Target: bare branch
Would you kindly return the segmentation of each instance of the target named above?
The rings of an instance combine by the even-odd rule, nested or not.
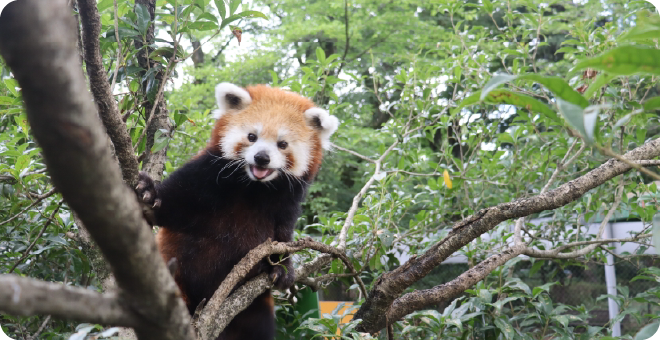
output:
[[[0,309],[3,313],[28,316],[35,315],[51,315],[57,318],[104,324],[109,324],[133,327],[138,325],[143,321],[136,315],[114,294],[101,294],[87,289],[67,286],[63,284],[45,282],[13,275],[0,275]]]
[[[555,209],[574,201],[590,190],[631,169],[630,164],[611,159],[599,167],[578,178],[537,196],[521,199],[484,209],[460,222],[456,223],[451,231],[445,238],[422,255],[411,259],[399,268],[384,274],[377,280],[370,295],[354,317],[364,320],[358,327],[358,331],[375,332],[385,327],[385,320],[384,315],[394,300],[409,286],[426,275],[449,256],[475,238],[506,220],[522,217],[543,211]],[[649,142],[623,155],[626,159],[632,161],[652,159],[660,156],[660,138]]]
[[[6,220],[2,222],[0,222],[0,225],[3,225],[9,223],[23,214],[45,199],[51,196],[57,191],[56,190],[55,188],[52,189],[46,193],[37,197],[38,198],[27,207],[22,210],[18,213]]]
[[[101,24],[96,0],[77,0],[82,24],[82,35],[84,46],[84,56],[91,90],[100,116],[114,146],[116,156],[121,167],[124,180],[132,187],[137,180],[138,172],[138,164],[127,128],[120,114],[109,83],[107,75],[103,65],[99,39]]]
[[[631,242],[636,242],[646,238],[652,237],[652,234],[646,234],[642,235],[638,235],[634,237],[614,239],[599,239],[587,241],[572,242],[550,250],[540,250],[528,248],[522,254],[537,258],[546,258],[565,259],[574,258],[585,255],[593,251],[597,248],[607,243],[620,242],[620,243]],[[564,249],[587,245],[590,246],[567,253],[561,253]]]
[[[13,33],[0,35],[0,52],[21,86],[28,118],[35,138],[43,150],[44,159],[54,184],[68,204],[76,213],[98,245],[111,267],[124,302],[144,320],[136,329],[140,339],[181,340],[194,338],[187,309],[178,295],[178,290],[158,251],[151,229],[143,219],[141,209],[133,192],[123,183],[120,169],[111,154],[107,136],[97,114],[92,98],[86,88],[85,79],[81,71],[75,44],[75,25],[65,0],[24,0],[10,3],[3,11],[3,18],[0,22],[0,31]]]
[[[466,290],[485,278],[488,274],[511,259],[521,254],[523,246],[515,246],[499,254],[492,256],[460,275],[450,282],[425,290],[418,290],[404,295],[394,300],[386,316],[389,322],[394,322],[415,311],[426,308],[444,301],[449,301],[462,293]]]
[[[333,143],[331,143],[331,147],[334,149],[337,149],[341,151],[346,152],[357,157],[369,162],[373,163],[377,162],[376,161],[368,157],[358,153],[352,150],[345,148],[344,148]]]
[[[338,77],[346,63],[346,56],[347,56],[350,45],[349,25],[348,6],[348,0],[345,0],[344,8],[345,10],[345,40],[346,40],[345,44],[344,53],[341,59],[342,61],[339,67],[337,73]]]
[[[252,269],[252,268],[269,255],[293,253],[305,249],[311,249],[335,256],[340,258],[351,272],[355,274],[356,280],[360,286],[363,294],[366,294],[366,289],[359,276],[356,272],[351,262],[343,252],[331,246],[307,238],[296,242],[283,243],[267,241],[252,250],[237,264],[234,267],[230,273],[223,281],[212,297],[201,312],[197,325],[198,335],[200,339],[214,339],[221,333],[224,327],[217,323],[218,318],[223,318],[227,311],[227,306],[225,306],[225,301],[233,289],[242,282]],[[261,293],[271,285],[258,285]]]

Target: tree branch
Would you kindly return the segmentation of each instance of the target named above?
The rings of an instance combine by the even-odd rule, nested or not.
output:
[[[22,210],[18,213],[6,220],[2,222],[0,222],[0,226],[8,223],[12,221],[20,216],[39,203],[45,199],[51,196],[56,192],[55,188],[51,189],[51,190],[44,194],[36,197],[37,199],[33,202],[27,207]]]
[[[451,231],[445,238],[422,255],[411,259],[399,268],[384,274],[378,278],[370,295],[354,317],[363,320],[356,330],[374,333],[385,326],[385,314],[394,301],[409,286],[426,275],[449,256],[480,235],[493,228],[503,221],[526,216],[546,210],[556,209],[578,199],[586,192],[631,169],[629,164],[612,159],[597,168],[578,178],[537,196],[521,199],[484,209],[469,217],[455,224]],[[632,161],[650,159],[660,156],[660,138],[649,142],[623,155],[626,159]]]
[[[136,183],[138,174],[138,164],[127,128],[121,116],[107,79],[107,74],[104,68],[100,48],[99,38],[101,27],[100,18],[96,0],[77,0],[82,24],[82,36],[84,47],[84,57],[89,78],[90,88],[105,128],[114,146],[116,156],[120,164],[124,180],[132,187]]]
[[[342,251],[328,245],[314,241],[310,237],[296,242],[283,243],[267,241],[250,251],[239,263],[235,265],[230,274],[226,277],[202,311],[196,326],[199,339],[215,339],[222,331],[226,325],[217,321],[227,319],[227,313],[235,313],[232,317],[237,314],[236,309],[237,299],[228,302],[231,308],[225,303],[232,290],[241,283],[253,268],[266,257],[275,254],[290,254],[305,249],[310,249],[322,252],[340,258],[352,273],[357,274],[351,262]],[[256,297],[271,286],[271,282],[261,282],[261,279],[252,279],[251,284],[252,290],[257,290],[248,295]],[[358,274],[354,276],[362,291],[366,295],[366,289]],[[242,294],[238,299],[246,301],[247,305],[241,305],[243,309],[253,300],[247,300]],[[228,317],[227,324],[232,319]]]
[[[523,246],[515,246],[499,254],[494,255],[470,269],[448,283],[424,290],[418,290],[404,295],[394,300],[385,317],[390,324],[415,311],[427,308],[442,302],[451,300],[486,277],[491,272],[511,259],[521,254]]]
[[[8,33],[0,35],[0,52],[21,86],[28,118],[35,138],[43,150],[44,159],[54,184],[68,204],[77,214],[101,250],[111,267],[122,297],[131,310],[138,314],[146,321],[135,327],[140,339],[177,340],[194,339],[188,312],[173,280],[157,249],[151,229],[143,219],[141,209],[133,192],[123,183],[120,169],[112,157],[107,136],[96,112],[92,98],[86,88],[85,79],[81,71],[75,44],[75,25],[65,0],[23,0],[11,3],[4,9],[0,27],[0,31]],[[87,320],[98,316],[88,315]]]
[[[36,315],[51,315],[57,318],[104,324],[110,324],[134,327],[143,322],[138,315],[134,314],[127,305],[122,302],[116,294],[102,294],[83,288],[71,287],[58,283],[45,282],[13,275],[0,275],[0,310],[4,313],[27,316]]]

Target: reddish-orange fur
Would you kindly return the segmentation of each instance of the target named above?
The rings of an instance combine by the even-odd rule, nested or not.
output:
[[[315,106],[312,101],[297,94],[263,85],[255,85],[246,88],[252,99],[252,103],[238,115],[224,114],[216,123],[211,135],[208,148],[212,150],[218,149],[221,138],[230,126],[257,121],[264,125],[264,129],[261,134],[266,137],[276,136],[278,126],[285,126],[290,129],[294,138],[298,138],[312,145],[311,159],[308,165],[307,178],[314,178],[320,167],[323,155],[323,151],[320,140],[313,127],[305,121],[304,112]],[[290,163],[288,167],[293,167],[296,161],[293,154],[287,153],[287,159]],[[238,143],[234,151],[238,153],[246,144]]]

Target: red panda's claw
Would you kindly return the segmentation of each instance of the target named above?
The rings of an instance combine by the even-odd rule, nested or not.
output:
[[[151,197],[151,193],[149,192],[145,192],[142,198],[143,201],[146,202],[150,201]]]
[[[277,273],[273,273],[271,274],[272,284],[275,284],[276,283],[278,278],[278,274]]]
[[[161,205],[161,198],[160,200],[159,198],[155,200],[153,205],[152,208],[159,208]]]

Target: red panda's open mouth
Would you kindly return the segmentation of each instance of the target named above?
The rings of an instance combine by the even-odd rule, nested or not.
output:
[[[254,165],[250,165],[250,172],[251,170],[253,176],[259,180],[261,180],[267,177],[273,173],[275,169],[265,168],[259,167]]]

